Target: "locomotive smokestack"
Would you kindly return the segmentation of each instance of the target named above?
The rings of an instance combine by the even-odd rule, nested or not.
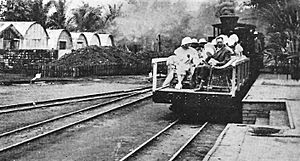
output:
[[[231,26],[235,26],[237,24],[239,17],[239,16],[234,15],[236,14],[233,14],[229,15],[222,15],[220,16],[220,20],[223,25],[228,26],[228,25]]]
[[[219,17],[222,25],[223,33],[225,32],[226,33],[234,28],[237,24],[239,17],[235,15],[235,10],[237,3],[233,1],[229,0],[219,0],[219,4],[217,5],[217,9],[216,16]]]
[[[224,15],[220,16],[220,20],[223,27],[222,28],[222,33],[226,34],[227,35],[234,29],[237,24],[239,18],[240,17],[233,14],[231,15]]]

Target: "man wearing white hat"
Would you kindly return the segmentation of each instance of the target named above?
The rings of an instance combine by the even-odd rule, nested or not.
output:
[[[208,65],[206,61],[207,57],[208,57],[207,53],[213,53],[211,54],[215,53],[209,49],[211,48],[206,47],[209,46],[205,38],[200,38],[198,42],[199,43],[198,52],[199,56],[199,60],[200,60],[198,64],[197,64],[192,77],[192,88],[195,88],[198,83],[199,85],[199,79],[202,79],[199,77],[203,75],[202,72],[203,71],[202,69],[203,67]]]
[[[230,59],[231,55],[233,55],[233,51],[229,49],[230,48],[226,45],[224,41],[224,37],[220,36],[216,38],[217,45],[216,46],[216,53],[214,55],[210,55],[208,59],[209,64],[213,65],[214,66],[221,66],[226,64]],[[229,41],[227,40],[226,40],[227,42]]]
[[[175,54],[177,58],[176,67],[177,76],[178,80],[178,84],[176,84],[175,88],[177,89],[181,89],[182,87],[182,82],[187,73],[191,74],[192,75],[194,71],[194,66],[199,63],[199,59],[197,51],[194,48],[190,47],[191,42],[192,44],[192,40],[190,37],[186,37],[182,39],[181,46],[174,51]]]
[[[195,70],[194,78],[198,87],[194,90],[197,91],[198,91],[202,89],[203,85],[205,85],[207,83],[207,79],[209,75],[209,71],[212,65],[208,64],[208,59],[210,59],[210,56],[215,55],[216,51],[215,45],[212,43],[206,43],[204,46],[204,47],[201,58],[199,59],[203,60],[201,62]]]
[[[191,45],[190,46],[195,49],[197,50],[197,49],[199,45],[198,40],[196,38],[192,38],[194,39],[191,39]]]
[[[201,58],[206,59],[207,56],[205,52],[204,53],[205,49],[204,51],[205,48],[204,47],[207,43],[206,39],[203,38],[199,39],[199,43],[198,41],[199,45],[199,50],[200,60]]]
[[[224,40],[224,36],[218,36],[216,39],[216,48],[211,47],[207,46],[207,52],[208,56],[206,59],[206,63],[207,61],[209,65],[205,65],[201,67],[200,67],[198,72],[199,74],[199,78],[201,79],[199,87],[196,89],[194,90],[196,91],[201,90],[203,86],[203,85],[207,83],[207,79],[211,66],[221,66],[226,64],[230,59],[233,52],[225,43]],[[226,41],[228,41],[227,39]],[[211,50],[208,50],[209,49]]]
[[[241,45],[240,44],[239,42],[238,44],[239,39],[237,35],[236,34],[232,34],[232,36],[231,34],[228,40],[228,45],[233,51],[235,56],[242,56],[243,49]]]
[[[206,44],[207,42],[205,38],[200,38],[198,43],[201,44]]]
[[[165,86],[169,86],[174,77],[174,75],[176,71],[177,58],[176,55],[172,55],[168,57],[166,63],[166,64],[168,67],[168,74],[162,86],[165,87]]]
[[[254,61],[256,61],[258,66],[259,66],[259,67],[255,69],[262,68],[263,66],[263,53],[262,55],[263,48],[261,40],[258,37],[258,33],[257,31],[253,31],[255,32],[253,33],[255,37],[254,38],[254,52],[255,56]],[[256,72],[258,72],[257,70]]]

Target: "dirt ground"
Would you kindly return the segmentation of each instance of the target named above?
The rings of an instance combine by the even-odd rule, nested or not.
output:
[[[84,124],[79,125],[62,132],[59,134],[39,140],[35,143],[22,148],[12,154],[4,155],[0,156],[8,160],[18,160],[22,161],[33,160],[43,160],[54,161],[58,160],[83,161],[81,160],[88,161],[101,160],[105,161],[112,160],[118,160],[140,144],[149,138],[168,124],[175,119],[173,114],[169,110],[165,104],[154,104],[150,99],[125,110],[115,112]]]
[[[25,126],[41,121],[55,117],[59,116],[60,115],[68,113],[88,107],[92,105],[94,105],[99,104],[110,100],[112,99],[100,99],[102,100],[97,100],[85,102],[77,102],[68,104],[61,106],[56,106],[45,108],[40,108],[28,111],[22,111],[14,113],[1,114],[0,121],[0,133],[8,132],[8,131]]]
[[[89,161],[98,160],[102,161],[114,160],[118,160],[166,126],[178,117],[168,109],[169,105],[153,103],[150,99],[131,107],[118,111],[112,113],[83,124],[78,125],[51,136],[40,139],[21,148],[16,149],[8,153],[0,154],[0,160],[38,161],[42,161],[46,160],[51,161],[61,160],[68,161]],[[152,85],[147,78],[143,76],[116,76],[114,77],[86,78],[75,82],[59,83],[41,83],[29,85],[27,84],[19,84],[8,86],[0,86],[0,105],[4,105],[25,102],[37,101],[63,97],[77,96],[80,95],[107,92],[117,90],[131,89],[144,86]]]
[[[38,82],[34,84],[15,84],[8,86],[0,85],[0,105],[16,104],[18,103],[33,102],[51,99],[89,94],[108,92],[118,90],[130,89],[139,87],[144,86],[151,85],[150,81],[144,76],[108,76],[106,77],[83,78],[71,81],[55,82]]]

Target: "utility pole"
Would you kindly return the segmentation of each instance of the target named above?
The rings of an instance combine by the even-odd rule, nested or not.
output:
[[[161,52],[161,35],[159,33],[157,37],[158,43],[158,52]]]

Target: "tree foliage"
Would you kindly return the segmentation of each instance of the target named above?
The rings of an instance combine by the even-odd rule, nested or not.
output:
[[[62,0],[54,1],[56,0],[51,0],[50,2],[53,6],[55,8],[56,12],[55,12],[51,15],[48,18],[46,25],[47,28],[56,29],[65,29],[66,27],[66,13],[67,7],[66,0]]]
[[[260,20],[268,23],[267,30],[271,35],[276,35],[276,37],[279,37],[283,40],[277,41],[282,47],[285,47],[286,41],[288,39],[297,44],[299,43],[300,29],[300,2],[297,0],[275,0],[271,1],[257,0],[251,0],[250,2],[245,4],[252,6]],[[294,51],[298,51],[300,49],[296,48],[295,47]],[[279,33],[282,36],[278,36]],[[273,33],[278,33],[276,34],[271,34]]]
[[[91,7],[88,3],[84,3],[78,8],[72,9],[72,17],[68,20],[69,30],[73,31],[88,32],[93,32],[103,28],[104,24],[103,17],[102,6],[95,7]]]
[[[4,21],[36,21],[44,27],[54,29],[68,29],[72,31],[88,31],[92,32],[102,30],[106,28],[111,25],[114,19],[120,15],[122,5],[108,5],[107,12],[103,12],[104,10],[104,6],[91,7],[88,3],[83,3],[80,7],[72,9],[72,13],[71,18],[67,20],[66,16],[67,4],[66,0],[51,0],[44,5],[43,0],[7,0],[6,2],[0,5],[0,18]],[[53,7],[56,11],[49,16],[49,10]]]
[[[104,22],[105,26],[107,26],[114,21],[114,19],[120,16],[121,14],[121,9],[123,5],[124,4],[116,5],[118,4],[110,5],[109,3],[108,8],[108,10],[105,16],[104,17]]]
[[[47,18],[47,15],[49,7],[49,3],[45,4],[44,6],[43,1],[44,0],[7,0],[6,3],[1,6],[1,7],[3,11],[1,14],[2,19],[5,21],[36,21],[39,23],[43,26],[45,26]]]

